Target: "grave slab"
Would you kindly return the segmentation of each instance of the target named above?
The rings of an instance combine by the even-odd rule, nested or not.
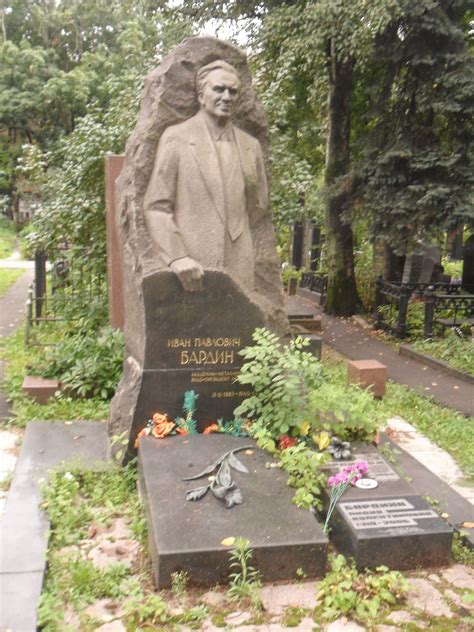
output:
[[[156,584],[159,589],[170,586],[172,572],[187,571],[193,583],[205,585],[227,582],[229,573],[229,547],[221,543],[228,537],[243,537],[249,540],[253,553],[253,565],[260,570],[265,581],[294,579],[299,568],[309,576],[321,576],[324,572],[327,554],[327,539],[313,514],[292,504],[293,490],[287,486],[287,475],[278,468],[267,468],[266,464],[272,457],[258,449],[252,440],[220,434],[174,437],[158,440],[148,437],[140,441],[139,456],[139,483],[141,497],[145,505],[149,530],[149,544]],[[233,471],[233,479],[243,494],[243,504],[229,509],[209,492],[198,502],[185,501],[187,491],[208,484],[207,477],[192,481],[182,481],[183,477],[197,474],[229,450],[249,445],[252,452],[242,451],[237,453],[237,458],[248,468],[249,474]]]
[[[341,553],[354,559],[358,568],[375,568],[382,565],[401,570],[420,567],[442,566],[450,562],[453,530],[423,498],[419,496],[383,457],[374,446],[356,446],[351,461],[333,461],[327,466],[331,474],[358,460],[366,460],[369,466],[368,478],[376,479],[378,487],[368,490],[349,486],[337,505],[330,522],[331,538]],[[329,488],[325,493],[325,507],[329,502]]]

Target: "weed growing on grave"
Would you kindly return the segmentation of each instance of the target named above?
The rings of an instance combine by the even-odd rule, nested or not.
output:
[[[288,628],[297,627],[308,613],[308,611],[303,608],[297,607],[287,607],[284,612],[284,616],[282,622],[283,626]]]
[[[280,459],[281,467],[289,474],[288,485],[296,489],[295,495],[293,501],[296,505],[306,509],[313,507],[322,510],[322,503],[320,499],[321,492],[324,487],[326,480],[326,475],[321,469],[331,458],[328,453],[318,453],[310,449],[304,444],[300,444],[286,449],[281,452]]]
[[[391,571],[385,566],[378,567],[375,571],[367,570],[363,573],[358,573],[354,563],[348,563],[342,555],[330,556],[331,570],[320,583],[317,597],[321,602],[321,619],[326,620],[332,620],[346,614],[361,621],[369,621],[379,617],[383,610],[402,602],[408,589],[408,582],[399,571]]]
[[[256,394],[244,400],[235,412],[236,416],[256,418],[262,427],[270,431],[275,438],[288,433],[298,435],[301,422],[307,418],[310,392],[322,383],[322,365],[313,355],[303,350],[310,342],[299,337],[294,340],[286,347],[282,348],[276,335],[267,330],[259,328],[252,335],[255,345],[243,349],[240,353],[245,361],[237,380],[242,384],[251,386]]]
[[[452,551],[452,555],[455,560],[460,563],[474,568],[474,551],[466,546],[463,542],[462,536],[458,533],[454,532],[453,538]]]
[[[322,431],[330,431],[341,439],[371,440],[376,432],[379,420],[378,407],[369,392],[352,385],[347,385],[331,379],[331,373],[311,354],[303,351],[310,341],[297,337],[287,346],[281,346],[278,337],[265,329],[256,329],[252,336],[256,344],[239,352],[245,360],[238,378],[239,383],[253,386],[254,395],[244,400],[234,413],[239,416],[247,416],[256,421],[258,431],[268,443],[268,439],[275,441],[283,435],[310,441],[312,436]]]
[[[179,571],[171,574],[171,589],[175,597],[179,600],[183,600],[187,595],[187,591],[189,580],[189,574],[185,571]]]
[[[230,566],[233,571],[230,575],[230,585],[228,591],[228,596],[232,599],[238,601],[249,601],[253,607],[258,608],[261,606],[260,593],[261,581],[259,571],[254,568],[250,563],[253,556],[253,552],[247,539],[238,537],[235,541],[233,548],[230,553],[230,558],[231,562]]]

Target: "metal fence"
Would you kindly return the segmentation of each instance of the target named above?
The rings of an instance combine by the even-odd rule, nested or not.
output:
[[[435,330],[435,325],[439,324],[442,329],[469,323],[474,307],[474,295],[464,292],[460,284],[434,283],[430,284],[422,283],[409,283],[405,284],[385,281],[380,278],[376,281],[374,328],[388,331],[397,337],[403,338],[410,334],[407,322],[409,306],[415,301],[424,303],[423,333],[425,337],[433,337]],[[384,311],[390,315],[388,319]]]
[[[107,300],[107,286],[105,274],[102,276],[82,265],[77,266],[66,256],[53,262],[48,261],[47,255],[40,253],[35,256],[35,278],[29,289],[26,307],[26,329],[25,333],[26,343],[30,345],[41,344],[35,340],[34,331],[41,325],[48,323],[67,322],[77,320],[81,307],[90,306],[93,302]]]

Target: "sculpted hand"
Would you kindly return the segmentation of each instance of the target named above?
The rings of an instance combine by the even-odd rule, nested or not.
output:
[[[204,271],[201,265],[193,259],[189,257],[184,257],[170,263],[170,268],[178,277],[184,289],[189,292],[202,291],[202,279]]]

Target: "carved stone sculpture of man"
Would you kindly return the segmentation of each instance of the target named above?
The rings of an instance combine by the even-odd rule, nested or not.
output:
[[[152,172],[144,200],[144,213],[147,227],[163,261],[177,275],[186,291],[192,292],[201,290],[204,269],[223,269],[248,290],[254,291],[254,256],[251,228],[266,212],[268,201],[267,186],[262,151],[258,140],[233,125],[231,120],[239,98],[240,81],[236,69],[225,61],[218,60],[199,69],[196,76],[196,87],[200,109],[197,114],[184,122],[167,128],[160,139]]]

